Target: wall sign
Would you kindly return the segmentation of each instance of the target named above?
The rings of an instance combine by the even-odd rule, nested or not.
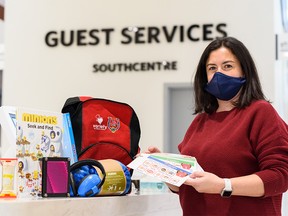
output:
[[[164,43],[185,42],[211,41],[215,38],[212,33],[215,33],[219,37],[223,37],[227,36],[227,24],[223,23],[215,24],[212,23],[208,24],[194,24],[189,26],[179,25],[180,26],[175,25],[170,27],[164,26],[156,27],[158,26],[125,27],[117,31],[116,28],[97,28],[89,29],[67,30],[59,30],[61,31],[54,30],[47,32],[45,36],[45,42],[47,46],[52,47],[63,46],[67,47],[76,46],[96,46],[100,44],[110,45],[114,43],[120,43],[124,45],[151,44]],[[113,41],[114,34],[120,35],[119,41]]]
[[[50,31],[45,34],[45,43],[49,48],[66,47],[68,48],[73,47],[96,47],[100,45],[108,46],[112,46],[117,43],[123,45],[123,49],[127,46],[144,45],[146,46],[158,44],[185,43],[193,43],[203,41],[211,41],[217,37],[224,37],[228,35],[227,30],[227,23],[220,23],[216,24],[210,23],[208,24],[194,24],[186,26],[185,25],[161,26],[141,26],[125,27],[121,29],[105,27],[105,28],[80,29],[74,30],[54,30]],[[92,73],[107,72],[146,72],[163,71],[167,72],[172,71],[176,71],[179,62],[175,60],[170,61],[154,59],[148,62],[124,62],[96,63],[92,65]]]

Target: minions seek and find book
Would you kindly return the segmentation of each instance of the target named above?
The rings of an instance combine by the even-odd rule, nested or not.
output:
[[[17,108],[16,113],[16,156],[18,159],[18,197],[23,197],[36,196],[41,194],[41,177],[42,177],[39,159],[43,157],[59,157],[63,154],[62,150],[63,140],[63,117],[62,113],[25,108]]]

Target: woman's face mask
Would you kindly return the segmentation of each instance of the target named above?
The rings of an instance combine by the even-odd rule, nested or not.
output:
[[[243,85],[246,81],[246,79],[244,78],[231,77],[220,72],[216,72],[213,77],[210,81],[211,82],[207,83],[204,89],[209,93],[221,100],[225,100],[226,101],[230,100],[234,97],[235,97]]]

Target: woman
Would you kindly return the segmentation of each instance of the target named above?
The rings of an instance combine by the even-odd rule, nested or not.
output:
[[[198,114],[189,127],[183,140],[178,147],[181,154],[195,156],[205,172],[195,171],[183,185],[179,187],[168,185],[171,190],[179,194],[183,215],[222,215],[246,215],[259,215],[263,216],[281,215],[281,206],[282,194],[288,189],[288,126],[279,116],[270,103],[265,99],[254,62],[247,48],[237,39],[230,37],[217,39],[209,44],[202,54],[197,69],[194,81],[195,99],[195,114]],[[149,147],[148,153],[161,152],[156,147]]]

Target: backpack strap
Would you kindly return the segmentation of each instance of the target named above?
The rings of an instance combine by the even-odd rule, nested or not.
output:
[[[70,113],[70,116],[72,116],[75,112],[77,109],[78,105],[82,102],[92,98],[93,97],[87,96],[77,96],[75,97],[71,97],[66,100],[63,107],[61,112],[64,113]]]

